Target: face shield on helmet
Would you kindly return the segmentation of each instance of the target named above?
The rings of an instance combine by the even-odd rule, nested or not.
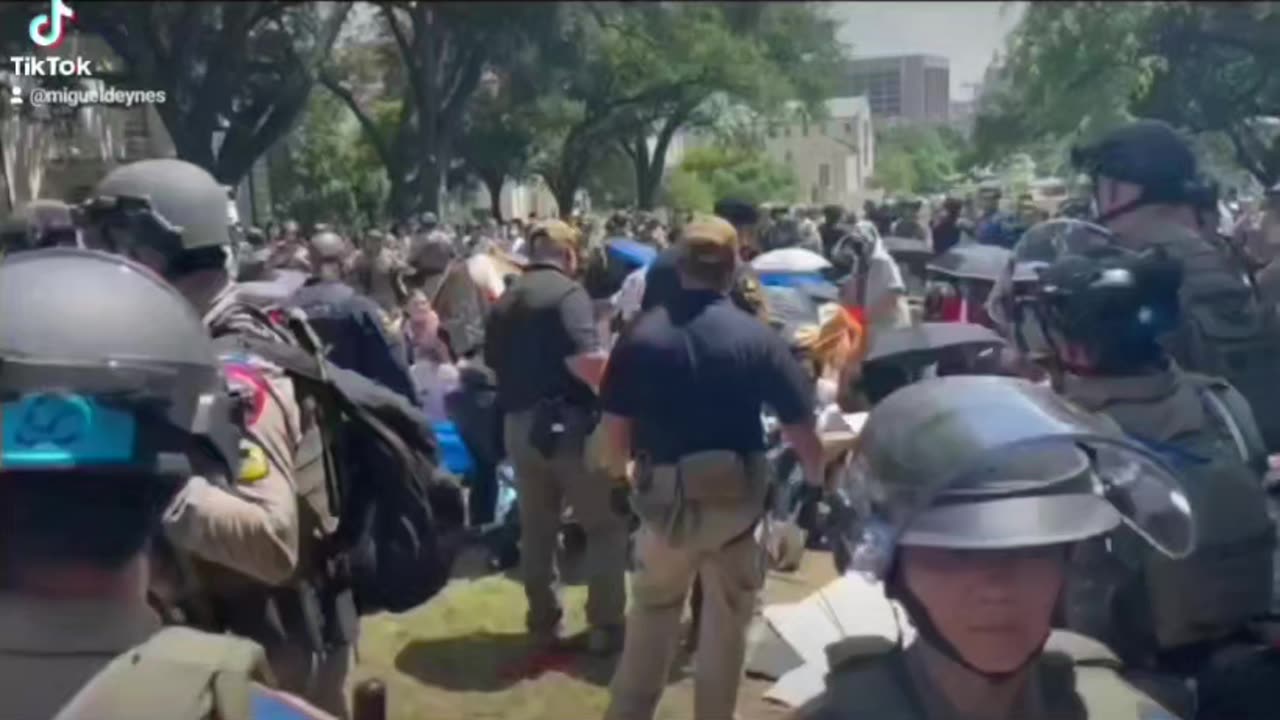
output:
[[[0,469],[35,471],[104,470],[181,478],[197,473],[233,477],[239,462],[238,401],[228,390],[217,355],[200,319],[187,302],[170,286],[139,265],[99,252],[59,249],[28,252],[0,262],[0,305],[17,311],[0,326]],[[63,293],[39,293],[41,283],[64,283]],[[147,323],[136,322],[139,312],[148,313]]]
[[[1013,255],[994,284],[985,304],[986,311],[998,331],[1025,354],[1032,357],[1043,356],[1052,351],[1042,322],[1026,309],[1041,270],[1067,254],[1083,254],[1115,245],[1114,236],[1105,228],[1082,220],[1058,218],[1035,225],[1026,231],[1013,249]]]
[[[873,409],[862,432],[856,461],[841,475],[836,497],[852,520],[840,528],[844,552],[853,559],[853,569],[885,578],[900,544],[975,550],[1014,549],[1076,542],[1108,532],[1123,522],[1168,557],[1185,558],[1195,547],[1196,529],[1190,506],[1176,476],[1158,456],[1125,436],[1113,423],[1074,407],[1048,389],[1017,378],[980,376],[949,376],[916,382],[890,395]]]

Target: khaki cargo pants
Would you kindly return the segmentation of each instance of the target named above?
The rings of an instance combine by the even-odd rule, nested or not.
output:
[[[661,696],[679,643],[680,625],[686,598],[696,577],[701,577],[703,589],[695,678],[694,720],[733,720],[745,657],[747,628],[754,614],[766,571],[766,557],[753,529],[763,510],[766,481],[762,459],[746,464],[748,493],[733,502],[684,501],[666,518],[644,511],[646,491],[643,478],[637,482],[637,504],[643,519],[636,541],[636,570],[632,579],[632,609],[628,619],[624,651],[610,685],[611,701],[604,720],[652,720]],[[652,475],[670,474],[672,466],[658,467]]]
[[[612,482],[601,474],[588,472],[583,455],[584,437],[563,437],[553,458],[547,459],[529,441],[533,410],[505,415],[505,449],[515,469],[518,490],[521,531],[521,571],[529,607],[526,623],[531,632],[546,632],[554,629],[562,614],[554,587],[557,579],[554,566],[564,504],[566,500],[586,535],[585,568],[588,581],[587,620],[591,627],[619,626],[624,622],[626,601],[625,577],[627,542],[626,519],[611,508]]]

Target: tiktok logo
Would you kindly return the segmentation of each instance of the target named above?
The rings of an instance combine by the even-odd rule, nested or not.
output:
[[[61,0],[50,0],[50,13],[38,15],[31,20],[29,27],[29,37],[37,46],[50,49],[56,49],[64,39],[65,35],[66,24],[74,20],[75,14],[71,7]]]

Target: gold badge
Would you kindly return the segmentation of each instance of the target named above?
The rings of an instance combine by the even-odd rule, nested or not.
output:
[[[250,446],[241,449],[241,463],[239,481],[243,483],[254,483],[267,476],[271,470],[266,455],[260,447]]]

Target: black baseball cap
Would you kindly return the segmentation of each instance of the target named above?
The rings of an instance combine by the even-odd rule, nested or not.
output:
[[[736,228],[755,226],[759,220],[759,212],[755,205],[747,201],[730,198],[725,198],[717,202],[714,207],[714,215],[726,220]]]
[[[1156,191],[1172,199],[1182,198],[1184,189],[1193,185],[1197,174],[1197,161],[1187,141],[1169,124],[1155,120],[1139,120],[1109,132],[1093,145],[1073,149],[1071,155],[1072,164],[1093,177],[1102,176],[1139,185],[1146,189]]]

